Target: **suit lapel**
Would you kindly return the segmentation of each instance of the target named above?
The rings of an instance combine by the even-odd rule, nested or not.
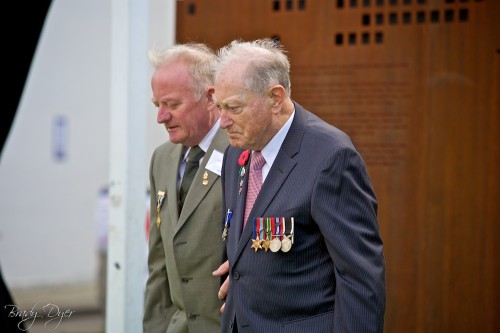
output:
[[[265,181],[250,213],[248,221],[242,233],[238,247],[237,257],[239,255],[253,235],[253,220],[257,217],[264,217],[264,213],[283,185],[288,176],[295,166],[297,162],[292,158],[300,151],[300,144],[304,133],[306,121],[303,109],[297,104],[295,104],[296,110],[293,122],[282,145]],[[249,182],[247,176],[245,183]],[[246,196],[242,200],[244,201]]]
[[[207,160],[210,156],[205,155],[206,157],[203,161],[198,170],[194,178],[185,201],[182,211],[181,211],[177,225],[177,230],[181,228],[182,226],[200,203],[203,198],[204,198],[219,176],[205,169]],[[203,175],[206,172],[207,185],[203,185]]]
[[[238,192],[237,196],[236,209],[235,211],[238,213],[236,217],[236,221],[238,221],[236,231],[236,239],[240,240],[243,231],[242,228],[244,221],[243,222],[245,208],[246,196],[248,185],[250,161],[249,159],[245,167],[245,172],[244,176],[238,175],[238,181],[237,186]],[[243,181],[241,188],[241,194],[239,191],[241,181]],[[240,168],[236,169],[237,170]]]
[[[169,220],[174,228],[178,221],[178,201],[177,186],[178,172],[179,166],[181,162],[183,150],[182,149],[182,145],[177,145],[174,149],[173,157],[165,161],[166,168],[164,169],[168,170],[167,181],[167,187],[165,191],[167,196],[167,200],[169,216]]]
[[[296,164],[296,162],[287,155],[280,151],[265,181],[249,215],[249,219],[246,225],[241,238],[242,242],[245,243],[252,237],[253,231],[253,221],[258,217],[263,217],[266,210],[282,186],[289,174],[293,169]]]
[[[248,180],[250,160],[247,163],[245,167],[245,173],[242,178],[240,171],[240,167],[237,162],[238,158],[243,151],[240,149],[230,149],[231,155],[227,158],[231,159],[225,163],[226,169],[224,170],[227,184],[232,184],[226,190],[224,199],[228,208],[234,212],[233,213],[228,232],[228,238],[227,243],[228,253],[235,254],[240,243],[240,238],[242,234],[242,230],[246,195]],[[241,191],[239,191],[241,181],[243,181]]]
[[[182,228],[182,227],[210,190],[220,176],[213,172],[206,169],[207,164],[214,153],[214,150],[222,154],[227,146],[227,141],[225,133],[225,130],[219,129],[207,151],[199,168],[196,174],[185,201],[183,209],[179,217],[176,230],[177,231]],[[205,212],[208,214],[211,212]]]

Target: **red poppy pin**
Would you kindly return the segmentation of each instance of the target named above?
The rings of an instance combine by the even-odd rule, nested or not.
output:
[[[250,150],[246,150],[242,152],[238,160],[238,163],[240,166],[244,166],[247,162],[250,154]]]
[[[245,174],[246,170],[245,171],[245,166],[248,160],[250,154],[250,150],[246,150],[242,152],[238,160],[238,163],[240,167],[239,169],[239,173],[241,178],[239,184],[239,194],[241,194],[242,190],[243,182],[243,178]]]

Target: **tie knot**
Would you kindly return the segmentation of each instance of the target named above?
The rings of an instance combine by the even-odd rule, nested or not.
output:
[[[252,155],[251,164],[251,168],[253,169],[260,170],[266,162],[261,152],[255,151]]]
[[[189,152],[188,155],[188,161],[191,162],[198,162],[204,154],[204,151],[197,145],[198,146],[191,147]]]

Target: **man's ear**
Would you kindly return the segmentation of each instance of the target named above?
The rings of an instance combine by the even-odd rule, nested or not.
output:
[[[214,95],[215,91],[214,87],[210,87],[207,92],[205,98],[207,98],[207,108],[211,110],[211,109],[216,107],[214,99]]]
[[[285,100],[286,96],[286,92],[283,86],[279,85],[275,85],[270,88],[269,93],[270,100],[272,109],[274,110],[278,110],[282,108],[284,100]]]

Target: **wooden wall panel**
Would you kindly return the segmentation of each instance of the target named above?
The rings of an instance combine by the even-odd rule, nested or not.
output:
[[[500,180],[498,171],[500,164],[500,98],[500,1],[492,0],[220,0],[186,0],[177,2],[177,42],[201,41],[216,49],[237,38],[248,40],[265,37],[278,38],[288,51],[292,66],[292,97],[314,113],[350,134],[366,161],[379,201],[379,219],[387,263],[387,305],[385,333],[411,332],[492,332],[500,326],[497,314],[500,309],[500,262],[494,254],[500,239]]]

